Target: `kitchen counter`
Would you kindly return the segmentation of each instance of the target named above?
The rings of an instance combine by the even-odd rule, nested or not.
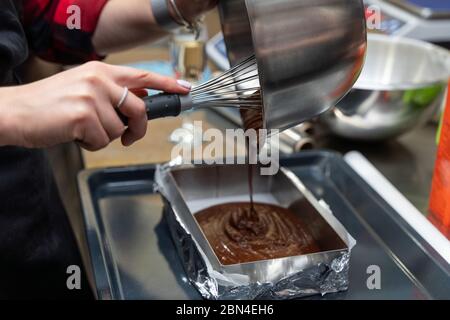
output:
[[[115,141],[105,149],[95,152],[82,151],[86,169],[135,165],[168,162],[171,158],[171,152],[176,143],[170,141],[170,136],[176,129],[180,128],[185,124],[192,124],[196,121],[202,121],[202,129],[217,128],[221,130],[235,127],[234,125],[214,112],[208,111],[187,112],[180,117],[154,120],[149,122],[147,134],[144,138],[133,145],[129,147],[122,147],[120,140]],[[244,155],[245,150],[243,145],[238,147],[238,155]]]
[[[435,141],[437,126],[432,124],[418,128],[396,139],[380,143],[355,142],[333,137],[325,137],[319,140],[319,147],[331,149],[344,153],[354,150],[361,152],[418,210],[425,214],[428,212],[428,203],[437,151],[437,147]]]

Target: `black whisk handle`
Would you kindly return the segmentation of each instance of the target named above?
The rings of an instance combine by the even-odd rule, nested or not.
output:
[[[178,116],[181,112],[182,108],[179,94],[170,94],[162,93],[160,94],[154,95],[143,98],[145,105],[148,120],[150,120],[167,117],[173,117]],[[117,110],[119,117],[126,126],[128,123],[128,118]]]
[[[146,111],[148,120],[150,120],[167,117],[174,117],[178,116],[181,112],[181,105],[180,96],[176,94],[157,94],[159,95],[148,96],[143,99],[145,103],[146,107]]]

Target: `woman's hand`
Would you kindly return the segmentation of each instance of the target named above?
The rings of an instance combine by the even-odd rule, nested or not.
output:
[[[120,112],[129,118],[127,129],[119,118],[115,109],[124,91],[125,86],[131,89],[151,88],[171,93],[187,94],[190,89],[181,85],[174,79],[127,67],[109,65],[98,62],[91,62],[84,65],[28,85],[0,89],[0,145],[13,145],[27,147],[46,147],[75,140],[83,147],[88,150],[94,151],[105,147],[112,141],[120,137],[124,146],[128,146],[145,136],[147,125],[147,121],[144,101],[130,92],[124,103],[120,108]]]
[[[194,21],[196,17],[207,12],[212,9],[218,4],[218,0],[175,0],[177,6],[184,18],[190,21]]]

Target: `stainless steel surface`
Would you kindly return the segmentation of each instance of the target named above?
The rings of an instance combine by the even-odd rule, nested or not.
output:
[[[162,216],[162,203],[159,196],[153,193],[153,179],[154,169],[151,165],[137,167],[102,169],[84,171],[79,177],[79,185],[83,203],[90,252],[100,299],[199,299],[199,294],[189,283],[171,240],[165,220]],[[297,174],[317,198],[324,198],[330,205],[335,215],[358,241],[353,251],[350,272],[350,286],[348,291],[314,298],[321,299],[404,299],[449,298],[448,275],[450,271],[448,264],[440,265],[439,257],[434,255],[427,244],[412,230],[369,188],[341,160],[322,152],[306,153],[290,160],[282,160],[282,164]],[[359,149],[411,200],[417,205],[417,197],[420,204],[427,196],[425,191],[431,174],[434,150],[432,142],[434,129],[424,131],[421,129],[387,145],[383,144],[370,148],[366,144],[355,145],[343,140],[339,146],[333,139],[329,144],[344,149]],[[380,266],[382,273],[382,290],[368,290],[367,285],[367,267],[373,264]]]
[[[294,174],[283,168],[274,176],[264,176],[259,174],[259,168],[255,166],[253,175],[254,199],[258,202],[275,204],[287,208],[291,208],[294,213],[300,216],[303,221],[308,221],[313,237],[322,251],[311,254],[229,265],[221,264],[194,217],[196,213],[213,205],[232,202],[249,201],[247,179],[241,179],[248,174],[248,165],[211,165],[159,167],[155,176],[158,189],[167,200],[170,207],[166,211],[168,224],[188,275],[192,282],[205,298],[214,299],[224,299],[236,298],[251,299],[262,296],[283,299],[315,294],[322,294],[346,290],[348,282],[349,253],[354,241],[328,209],[319,203],[297,178]],[[303,272],[316,280],[304,286],[300,285]],[[323,277],[322,266],[329,266],[331,274]],[[340,238],[344,242],[343,247],[335,247]],[[292,282],[284,281],[291,277]]]
[[[366,28],[363,3],[359,0],[229,0],[219,2],[223,31],[230,60],[233,65],[255,52],[257,58],[264,105],[264,122],[267,129],[286,129],[320,114],[333,106],[350,90],[358,76],[363,65],[366,46]]]
[[[420,89],[424,87],[439,84],[447,81],[450,74],[450,55],[448,51],[440,47],[424,41],[406,38],[393,37],[379,34],[368,34],[368,45],[366,59],[362,72],[355,84],[355,88],[359,89],[380,90],[397,90]]]
[[[357,141],[337,138],[333,136],[322,136],[317,138],[318,148],[322,148],[335,150],[344,154],[350,151],[356,150],[362,153],[413,205],[426,216],[428,215],[429,199],[434,168],[437,151],[437,147],[435,142],[437,125],[429,124],[413,130],[397,138],[380,142],[375,142]]]
[[[389,36],[371,34],[368,38],[368,47],[366,61],[362,72],[352,91],[338,103],[336,108],[332,109],[321,117],[333,133],[346,138],[366,140],[377,140],[390,138],[398,136],[431,119],[443,104],[445,97],[447,81],[450,76],[450,56],[447,51],[431,44],[416,40],[389,37]]]
[[[293,129],[286,130],[279,135],[279,140],[281,144],[287,145],[290,149],[290,151],[286,153],[298,152],[304,150],[310,150],[315,148],[316,144],[312,136],[305,132],[300,130],[293,130],[296,128],[291,128]],[[279,150],[284,152],[284,149]]]

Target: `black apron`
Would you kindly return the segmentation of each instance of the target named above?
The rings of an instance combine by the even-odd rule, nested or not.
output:
[[[69,265],[78,265],[83,270],[81,260],[71,228],[56,187],[55,181],[44,150],[9,147],[0,147],[0,299],[19,298],[63,299],[68,298],[93,298],[83,273],[81,290],[68,290],[66,283],[68,275],[66,271]],[[20,20],[20,1],[0,0],[0,86],[16,85],[20,83],[19,69],[28,56],[27,41]]]

